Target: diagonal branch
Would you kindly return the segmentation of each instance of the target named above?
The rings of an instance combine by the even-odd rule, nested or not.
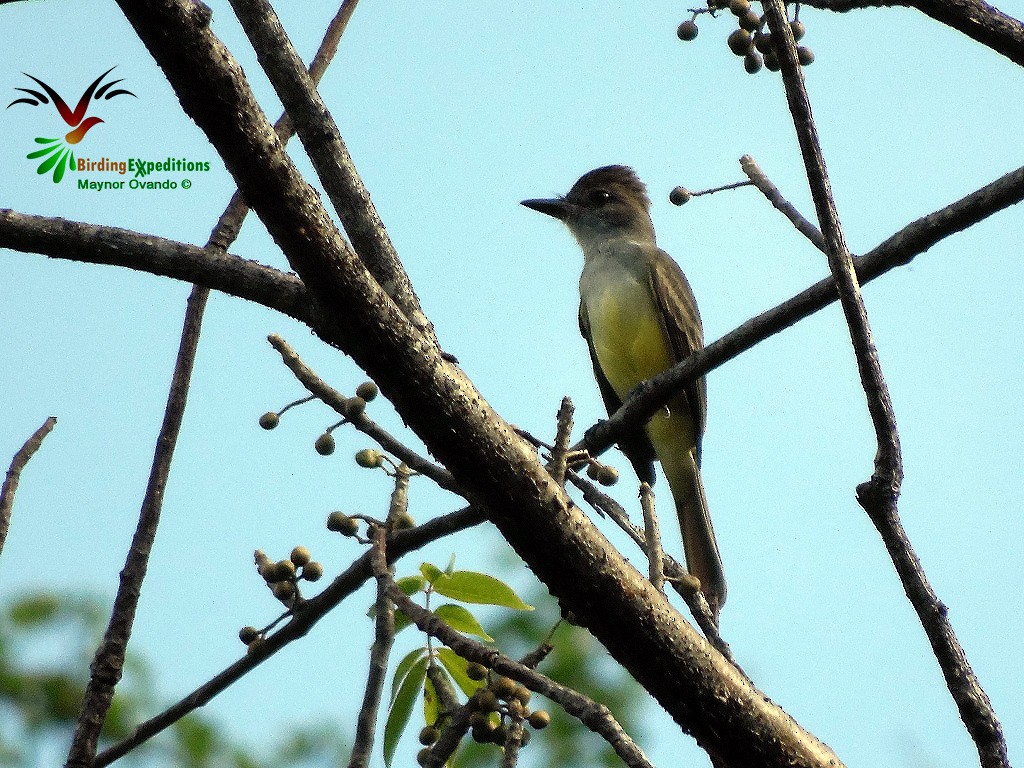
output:
[[[33,455],[37,452],[46,436],[50,433],[56,424],[56,417],[51,416],[35,431],[15,454],[7,471],[4,482],[0,488],[0,553],[3,547],[9,528],[14,498],[19,482],[21,473]]]
[[[1024,23],[1006,14],[983,0],[804,0],[803,4],[824,10],[843,12],[857,9],[887,7],[906,7],[915,9],[983,44],[1019,65],[1024,66]]]
[[[830,278],[818,282],[790,299],[746,322],[667,371],[638,385],[617,413],[587,430],[584,446],[595,455],[607,449],[623,434],[647,420],[688,382],[716,368],[762,341],[835,302],[838,298],[834,281]],[[946,237],[964,230],[997,212],[1024,200],[1024,167],[1020,167],[941,209],[912,222],[864,255],[853,260],[859,282],[866,283],[897,267],[906,265]]]

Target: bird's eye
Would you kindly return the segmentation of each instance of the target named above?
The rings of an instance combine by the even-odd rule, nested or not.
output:
[[[588,197],[588,201],[591,205],[598,206],[608,202],[612,196],[606,189],[596,189],[589,193]]]

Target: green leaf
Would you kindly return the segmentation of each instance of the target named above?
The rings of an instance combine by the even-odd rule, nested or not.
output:
[[[445,596],[465,602],[503,606],[519,610],[534,610],[533,607],[523,602],[507,584],[487,574],[469,571],[455,571],[451,575],[432,581],[435,591]]]
[[[428,676],[425,681],[424,685],[423,708],[424,724],[435,724],[438,718],[441,710],[441,705],[432,680]]]
[[[16,626],[31,627],[51,621],[59,612],[61,607],[59,598],[55,595],[49,593],[41,592],[30,595],[15,602],[9,609],[9,615],[11,620]]]
[[[426,675],[427,659],[425,655],[415,662],[402,681],[389,712],[384,731],[383,750],[385,765],[390,768],[399,739],[408,723],[417,695],[421,689]]]
[[[488,635],[470,611],[462,606],[451,604],[445,604],[435,609],[435,614],[446,622],[457,631],[479,637],[489,642],[493,642],[494,638]]]
[[[457,685],[467,696],[471,696],[479,688],[485,686],[486,680],[475,681],[469,678],[466,672],[468,662],[449,648],[442,647],[437,649],[437,657]]]
[[[420,570],[427,581],[433,584],[439,579],[445,578],[446,574],[435,566],[429,563],[422,563],[420,566]]]
[[[403,593],[410,597],[415,594],[422,591],[425,587],[426,581],[421,575],[414,575],[397,579],[396,583]]]
[[[409,626],[414,624],[413,620],[407,616],[404,612],[396,609],[394,616],[394,631],[396,634]]]
[[[406,676],[420,658],[424,656],[426,652],[426,647],[420,647],[408,653],[398,664],[395,671],[392,682],[391,697],[392,702],[394,701],[398,691]]]

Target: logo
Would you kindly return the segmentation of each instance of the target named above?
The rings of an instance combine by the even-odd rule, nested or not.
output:
[[[104,122],[102,118],[87,114],[93,103],[102,100],[107,101],[119,96],[138,97],[129,90],[113,87],[123,82],[123,78],[110,81],[101,85],[106,77],[113,71],[112,67],[95,80],[82,94],[74,108],[69,107],[66,101],[54,89],[37,77],[23,73],[42,89],[20,88],[14,89],[29,95],[13,100],[7,108],[20,104],[25,104],[36,107],[52,104],[53,109],[71,130],[64,135],[63,139],[57,138],[36,137],[34,141],[44,147],[28,154],[26,159],[41,160],[36,172],[41,175],[52,171],[53,183],[59,183],[68,169],[75,170],[76,162],[72,147],[78,145],[92,128]]]

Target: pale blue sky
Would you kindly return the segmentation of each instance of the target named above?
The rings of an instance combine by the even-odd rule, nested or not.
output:
[[[580,431],[604,414],[575,323],[580,254],[558,223],[518,206],[518,200],[564,192],[582,172],[607,163],[630,163],[649,185],[660,243],[687,270],[711,340],[826,275],[825,259],[749,188],[673,208],[666,195],[677,183],[696,189],[741,180],[737,158],[750,152],[793,204],[812,213],[779,78],[766,72],[751,78],[724,45],[732,21],[702,17],[698,41],[681,44],[674,27],[690,15],[682,3],[364,3],[358,9],[321,89],[445,347],[505,418],[539,435],[550,435],[560,397],[573,396]],[[730,586],[722,631],[755,683],[854,766],[960,766],[976,760],[919,626],[853,488],[871,474],[873,440],[842,316],[832,307],[710,374],[704,476]],[[906,528],[1005,727],[1012,760],[1024,761],[1022,520],[1021,441],[1022,211],[1018,207],[944,242],[864,291],[901,431],[907,474],[900,506]],[[302,394],[264,339],[279,331],[336,386],[351,390],[363,379],[354,366],[293,322],[229,297],[214,295],[208,309],[194,386],[133,642],[155,662],[161,692],[180,697],[239,656],[238,627],[267,621],[277,609],[251,570],[252,548],[280,555],[305,542],[333,575],[360,551],[322,529],[328,510],[381,512],[389,486],[345,459],[367,441],[342,433],[334,458],[317,457],[311,443],[331,418],[324,408],[305,408],[271,434],[257,428],[257,416]],[[3,251],[0,458],[4,463],[48,414],[60,422],[24,475],[0,569],[0,599],[32,586],[113,591],[141,499],[179,335],[187,286],[139,274]],[[802,11],[817,60],[805,73],[849,247],[862,253],[910,221],[1023,164],[1020,68],[913,11],[890,9],[838,14]],[[1,112],[0,207],[132,228],[201,245],[233,190],[228,176],[113,3],[19,3],[0,7],[0,98],[15,99],[28,71],[71,99],[109,66],[139,98],[114,98],[79,151],[93,156],[190,157],[214,162],[188,192],[87,192],[37,176],[26,159],[45,113],[22,104]],[[207,708],[244,738],[259,742],[293,722],[316,718],[354,724],[365,670],[358,661],[370,638],[366,592]],[[643,746],[659,765],[704,765],[700,751],[653,706]],[[498,538],[482,529],[403,561],[404,570],[457,550],[462,567],[492,568]],[[336,8],[326,3],[281,3],[284,23],[307,59]],[[213,28],[233,48],[273,118],[280,110],[225,2],[214,2]],[[232,252],[282,268],[286,265],[257,221],[250,219]],[[457,500],[415,484],[412,513],[421,520],[454,508]],[[257,694],[270,684],[307,689],[271,713]],[[633,476],[622,457],[616,496],[635,510]],[[382,402],[372,412],[397,431],[401,423]],[[508,578],[523,588],[533,578],[523,569]],[[635,563],[638,553],[609,530]],[[1002,8],[1020,18],[1024,1]]]

